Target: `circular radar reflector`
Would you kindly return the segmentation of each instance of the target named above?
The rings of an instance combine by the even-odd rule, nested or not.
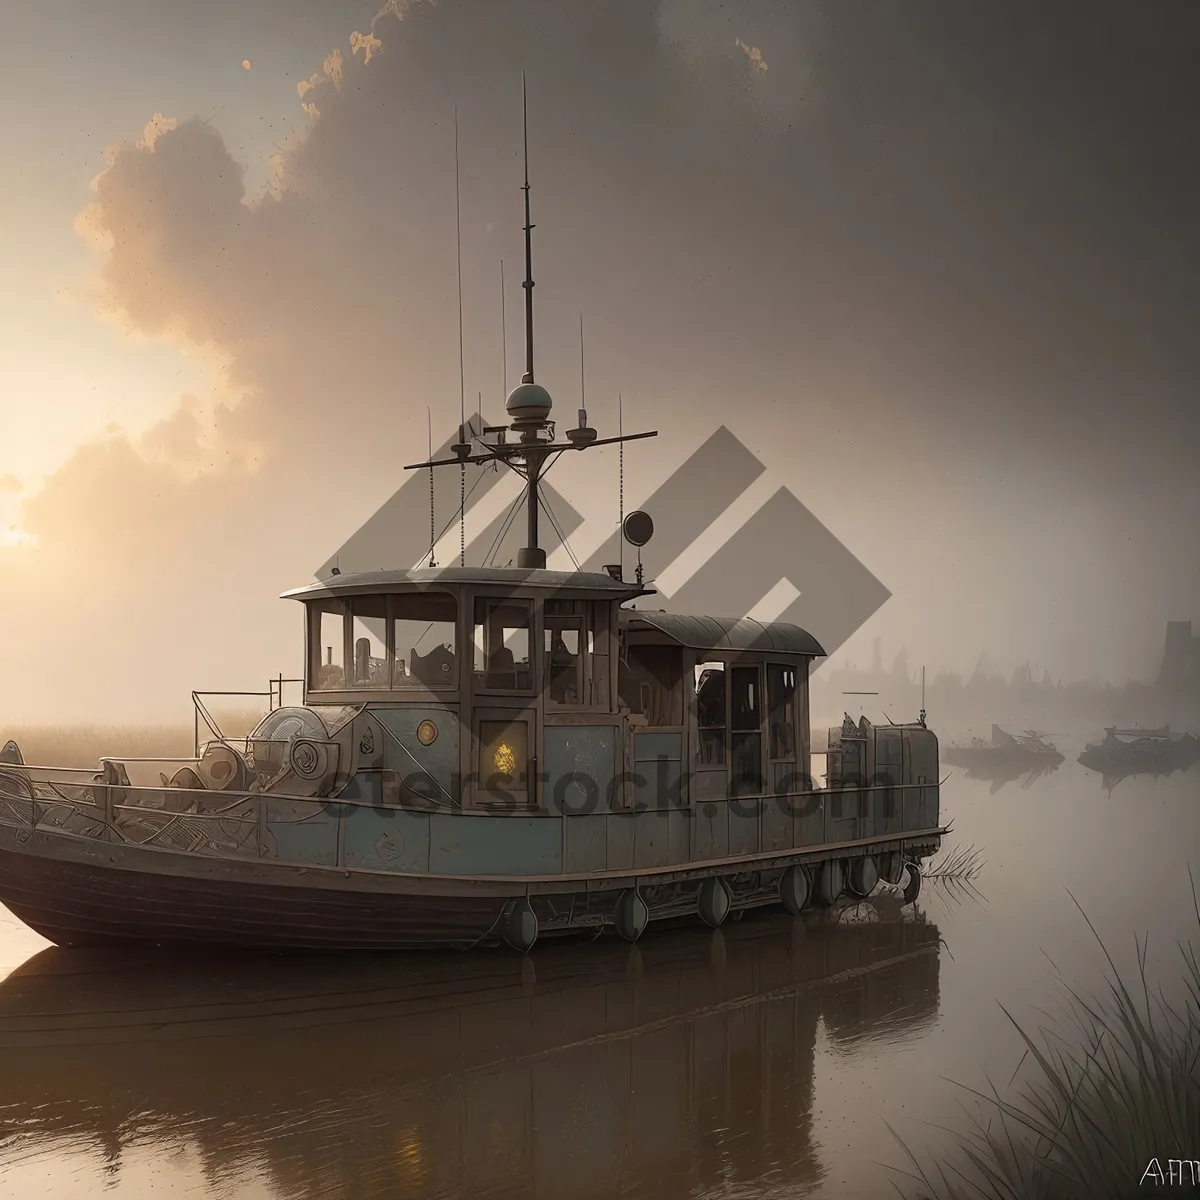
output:
[[[637,510],[627,515],[623,524],[623,533],[627,542],[636,547],[642,547],[650,541],[654,531],[653,521],[649,514],[641,510]]]

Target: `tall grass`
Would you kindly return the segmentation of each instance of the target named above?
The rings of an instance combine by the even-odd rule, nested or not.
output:
[[[17,741],[25,762],[32,765],[87,768],[97,766],[101,756],[122,757],[190,757],[194,751],[194,733],[192,723],[176,725],[20,725],[0,726],[0,745],[10,739]],[[245,737],[262,718],[263,712],[247,710],[243,711],[218,711],[211,714],[226,737]],[[200,739],[202,744],[212,736],[201,720]]]
[[[964,1089],[975,1101],[975,1112],[967,1111],[967,1128],[954,1131],[950,1155],[935,1167],[918,1159],[893,1130],[913,1169],[898,1172],[897,1192],[914,1200],[1084,1200],[1139,1195],[1164,1181],[1156,1178],[1139,1185],[1149,1165],[1156,1159],[1165,1177],[1171,1159],[1183,1160],[1186,1187],[1174,1194],[1196,1194],[1200,1189],[1200,1173],[1194,1182],[1187,1163],[1200,1158],[1200,964],[1192,942],[1178,944],[1182,977],[1181,999],[1171,1001],[1147,979],[1145,941],[1137,943],[1138,976],[1131,982],[1121,975],[1091,922],[1083,914],[1108,963],[1106,987],[1097,997],[1069,987],[1061,1020],[1034,1033],[1003,1010],[1023,1043],[1033,1076],[1011,1097]],[[1193,878],[1193,905],[1200,930],[1200,912]]]

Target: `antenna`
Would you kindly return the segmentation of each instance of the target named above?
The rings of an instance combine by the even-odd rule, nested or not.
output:
[[[623,528],[624,520],[623,485],[624,475],[624,441],[619,441],[619,530]],[[623,437],[623,400],[620,392],[618,398],[618,437]],[[619,531],[618,536],[620,559],[619,557],[620,574],[623,579],[623,554],[624,540]]]
[[[581,411],[581,415],[586,415],[586,409],[585,374],[584,355],[584,327],[583,314],[580,312],[580,359],[581,381],[581,398],[580,403]],[[581,425],[586,423],[581,419]]]
[[[533,317],[532,239],[531,232],[534,227],[531,221],[528,149],[527,90],[525,72],[522,76],[524,168],[525,181],[522,189],[525,195],[524,203],[525,211],[525,254],[526,276],[523,286],[525,290],[526,367],[523,383],[534,383]]]
[[[502,350],[502,368],[503,376],[501,398],[506,397],[508,393],[507,378],[507,346],[506,323],[506,298],[504,264],[502,259],[500,265],[501,295]]]
[[[465,364],[463,315],[461,232],[461,196],[458,115],[456,105],[454,111],[456,201],[457,294],[460,365],[460,442],[466,442],[465,417]],[[460,465],[460,566],[465,566],[465,459]],[[430,431],[430,458],[432,458],[431,429]],[[431,491],[431,522],[432,518],[432,495]]]
[[[434,484],[433,468],[431,464],[429,471],[430,495],[430,553],[429,568],[437,567],[434,554],[434,550],[436,539]],[[432,463],[432,438],[431,415],[430,410],[427,406],[427,426],[429,453],[429,458]]]
[[[459,215],[458,233],[460,329],[460,416],[464,419],[459,441],[451,447],[453,457],[436,461],[432,460],[432,425],[428,409],[430,458],[426,462],[411,464],[404,469],[431,469],[431,538],[430,564],[435,565],[436,529],[432,468],[444,465],[503,463],[524,479],[528,530],[527,543],[517,555],[517,568],[523,570],[545,570],[546,553],[538,544],[539,481],[546,469],[566,451],[658,436],[656,431],[625,435],[615,438],[597,438],[597,431],[586,424],[586,411],[581,409],[579,427],[566,431],[564,439],[556,436],[550,392],[534,381],[532,237],[528,151],[528,109],[526,77],[522,74],[525,233],[526,369],[522,381],[506,398],[507,425],[493,427],[485,425],[479,438],[467,439],[465,421],[465,370],[463,348],[461,268],[461,221],[457,111],[455,115],[456,209]],[[504,274],[501,262],[503,367],[507,381],[507,358],[504,297]],[[465,531],[460,534],[460,559],[465,558]],[[622,453],[620,509],[624,521]],[[585,366],[581,316],[581,377]],[[509,430],[517,435],[515,442],[506,439]],[[467,496],[461,495],[460,519]],[[490,433],[496,436],[494,443],[485,440]],[[465,493],[465,482],[460,481],[460,493]]]
[[[919,724],[924,728],[926,724],[925,690],[926,674],[925,667],[923,664],[921,675],[921,707],[919,717]]]

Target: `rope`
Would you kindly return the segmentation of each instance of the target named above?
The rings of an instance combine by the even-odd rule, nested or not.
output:
[[[491,560],[499,548],[504,538],[510,529],[516,514],[525,498],[524,495],[519,494],[512,504],[501,527],[498,531],[490,549],[484,560],[484,565],[491,565]]]
[[[582,569],[571,548],[564,530],[557,520],[545,497],[539,491],[539,498],[540,506],[550,520],[552,526],[571,559],[577,571],[581,571]]]

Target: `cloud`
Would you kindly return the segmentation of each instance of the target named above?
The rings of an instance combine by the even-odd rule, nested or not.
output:
[[[97,303],[134,335],[196,347],[214,362],[212,395],[182,398],[176,411],[138,439],[118,430],[83,448],[21,507],[19,526],[39,541],[0,558],[0,585],[11,600],[0,622],[0,678],[41,712],[165,712],[200,675],[206,686],[254,686],[264,675],[298,668],[297,613],[273,598],[300,581],[403,482],[402,466],[424,453],[426,410],[457,416],[459,395],[452,107],[460,108],[467,393],[495,413],[501,403],[498,262],[509,262],[509,384],[520,360],[520,70],[529,72],[539,373],[569,412],[578,390],[578,311],[588,313],[588,396],[597,419],[623,390],[627,413],[677,434],[715,427],[736,411],[738,436],[765,453],[784,454],[796,490],[895,592],[928,595],[927,567],[913,574],[908,528],[879,518],[902,507],[916,515],[925,544],[964,578],[984,572],[965,514],[985,516],[993,545],[1012,545],[1011,578],[1021,573],[1012,527],[1039,521],[1037,477],[1056,495],[1066,485],[1058,464],[1043,463],[1016,501],[983,491],[978,466],[954,475],[976,434],[938,412],[929,397],[970,392],[946,358],[971,338],[946,322],[995,296],[1014,255],[974,262],[985,290],[962,298],[963,275],[941,296],[948,222],[922,237],[930,200],[945,194],[958,221],[965,197],[925,171],[929,123],[913,120],[916,171],[897,167],[906,128],[887,124],[895,105],[868,110],[845,78],[846,111],[812,115],[802,68],[811,26],[772,26],[778,6],[759,4],[748,24],[772,54],[773,70],[747,69],[719,5],[636,0],[421,3],[391,3],[297,88],[319,119],[273,163],[273,189],[249,198],[240,166],[217,128],[194,118],[153,117],[138,140],[114,148],[76,227],[102,255]],[[1036,591],[1106,595],[1108,622],[1120,601],[1104,557],[1089,576],[1069,554],[1041,566]],[[27,628],[88,659],[68,693],[44,680]],[[986,626],[1013,607],[990,593],[961,639],[973,659]],[[918,612],[940,640],[948,603]],[[1003,462],[1002,436],[985,437],[988,462]],[[1059,665],[1043,643],[1023,651]]]
[[[335,89],[342,87],[344,62],[340,49],[336,48],[324,59],[321,71],[298,83],[297,92],[302,102],[302,108],[311,119],[320,115],[315,101],[305,101],[304,97],[327,81],[332,83]],[[370,61],[374,49],[381,45],[380,40],[369,35],[365,39],[356,32],[351,35],[350,43],[353,54],[361,47],[364,51],[364,64]]]
[[[19,479],[11,472],[0,477],[0,494],[16,494],[23,491],[23,486]]]
[[[160,113],[156,113],[152,119],[145,126],[142,139],[136,143],[137,147],[144,150],[153,150],[156,141],[162,134],[171,132],[178,128],[178,121],[174,118],[165,117]]]
[[[447,127],[453,97],[462,106],[468,316],[474,331],[468,351],[468,377],[492,390],[497,367],[495,273],[500,256],[518,257],[520,222],[513,205],[521,67],[531,72],[542,204],[557,215],[540,245],[547,295],[570,296],[550,264],[570,257],[574,237],[611,245],[624,234],[589,199],[629,169],[628,121],[673,107],[653,18],[638,0],[622,0],[615,18],[598,19],[591,4],[573,1],[499,13],[489,6],[393,2],[297,88],[302,101],[323,118],[274,165],[275,191],[247,198],[241,167],[213,124],[155,114],[137,141],[113,147],[76,228],[103,255],[96,298],[102,312],[136,335],[205,349],[222,366],[211,398],[183,397],[175,412],[136,440],[117,428],[80,450],[21,510],[20,526],[38,539],[36,561],[0,558],[0,581],[20,569],[31,621],[58,623],[87,642],[95,670],[71,698],[82,708],[101,703],[104,679],[120,678],[121,704],[156,709],[185,693],[181,669],[164,678],[162,656],[130,664],[129,646],[100,630],[110,626],[173,645],[184,633],[173,628],[167,600],[180,601],[176,578],[194,581],[189,605],[222,597],[204,640],[208,677],[246,683],[246,663],[263,672],[295,668],[295,632],[279,638],[248,632],[246,612],[274,613],[272,594],[299,581],[398,484],[430,402],[457,412],[457,341],[453,273],[453,161]],[[629,280],[614,259],[586,267],[600,305],[622,304]],[[103,600],[80,617],[57,589],[79,572]],[[635,161],[671,150],[666,124],[632,148]],[[554,320],[545,307],[542,363],[555,375]],[[624,62],[631,74],[603,105],[589,99],[611,89],[611,62]],[[595,146],[594,163],[562,170],[578,153],[580,136]],[[21,679],[20,662],[0,663],[8,679]],[[669,212],[666,196],[647,207]]]
[[[372,33],[362,34],[355,30],[350,37],[350,43],[352,54],[363,53],[364,57],[364,64],[369,63],[373,55],[382,45],[382,41]]]
[[[765,72],[768,68],[761,51],[758,47],[750,47],[739,38],[735,40],[735,45],[743,51],[748,59],[752,72]]]
[[[371,27],[373,31],[378,23],[388,17],[394,18],[399,21],[404,19],[408,12],[424,1],[422,0],[386,0],[372,21]],[[424,0],[425,3],[435,6],[440,0]]]

